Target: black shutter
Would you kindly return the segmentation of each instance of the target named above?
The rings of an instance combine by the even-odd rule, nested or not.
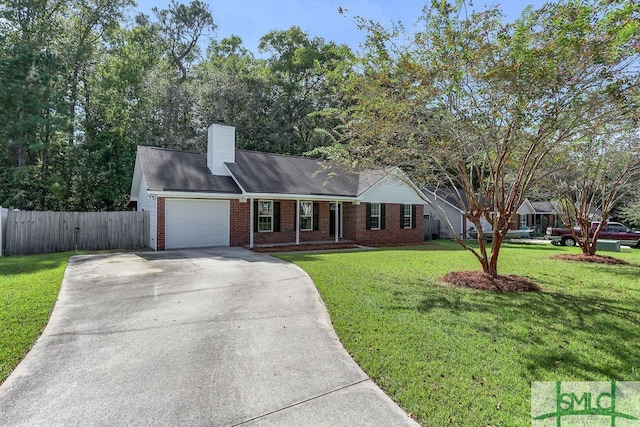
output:
[[[314,201],[313,206],[313,219],[312,217],[313,225],[313,230],[319,230],[319,203]]]
[[[371,205],[372,204],[368,203],[366,205],[366,230],[371,230]]]
[[[273,227],[273,231],[276,232],[280,232],[280,202],[274,202],[273,205],[273,220],[274,222]]]
[[[403,229],[404,227],[404,205],[401,204],[400,207],[400,229]]]
[[[416,205],[412,205],[412,211],[411,209],[412,215],[412,220],[411,227],[415,229],[417,224],[417,216],[416,218],[417,212],[417,207]]]
[[[380,229],[385,229],[385,204],[381,203],[380,206]]]
[[[256,199],[254,202],[254,219],[253,217],[254,225],[254,232],[257,232],[258,230],[258,202]]]

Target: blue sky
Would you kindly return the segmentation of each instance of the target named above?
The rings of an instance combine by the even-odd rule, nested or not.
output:
[[[420,15],[422,7],[430,0],[223,0],[219,1],[203,0],[210,6],[217,28],[213,36],[217,40],[234,34],[238,35],[243,39],[245,47],[257,54],[258,39],[272,29],[283,30],[295,25],[299,26],[312,37],[317,36],[323,37],[327,41],[333,41],[340,44],[344,43],[355,49],[364,41],[364,33],[356,28],[353,17],[360,16],[388,25],[393,21],[400,21],[410,29]],[[545,1],[539,0],[516,1],[512,0],[494,1],[474,1],[476,8],[481,9],[486,5],[498,4],[509,19],[515,19],[527,5],[541,6]],[[168,7],[169,0],[138,0],[138,11],[150,14],[151,8],[155,6],[161,9]],[[346,15],[338,14],[338,6],[348,11]],[[188,4],[190,0],[177,0]]]

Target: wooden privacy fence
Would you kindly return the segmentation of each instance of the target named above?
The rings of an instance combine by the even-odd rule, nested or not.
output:
[[[4,246],[3,255],[16,255],[84,250],[133,249],[141,249],[149,247],[149,213],[144,211],[104,212],[85,212],[17,211],[9,210],[6,219],[6,231],[2,240]]]
[[[427,240],[437,239],[440,235],[440,220],[430,220],[424,219],[424,239]]]

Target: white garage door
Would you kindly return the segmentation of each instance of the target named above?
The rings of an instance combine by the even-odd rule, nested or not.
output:
[[[194,200],[179,200],[167,199],[165,207],[165,249],[190,248],[216,246],[229,246],[230,205],[228,201]]]

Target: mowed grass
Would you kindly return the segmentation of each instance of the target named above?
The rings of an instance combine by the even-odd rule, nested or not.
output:
[[[441,279],[448,271],[479,270],[479,264],[470,253],[449,242],[438,242],[415,247],[356,252],[284,255],[280,257],[297,264],[309,273],[323,297],[341,341],[361,367],[401,406],[425,426],[530,426],[531,381],[640,380],[640,251],[608,254],[631,262],[631,266],[612,266],[580,263],[551,259],[552,254],[578,253],[578,249],[547,246],[503,245],[498,272],[525,276],[542,286],[543,292],[509,294],[458,288],[442,283]]]
[[[71,253],[56,253],[52,254],[4,257],[0,258],[0,384],[4,381],[15,367],[25,356],[45,328],[57,298],[64,273]]]

